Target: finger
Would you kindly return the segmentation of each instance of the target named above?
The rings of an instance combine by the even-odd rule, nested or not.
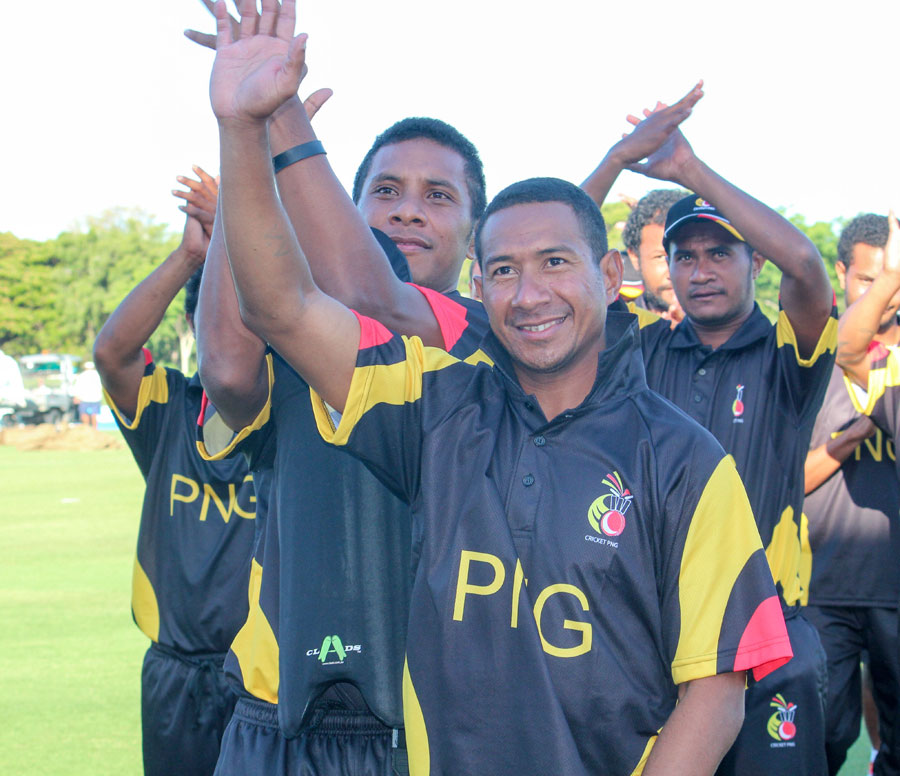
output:
[[[312,119],[325,103],[333,95],[333,91],[329,88],[322,88],[310,95],[304,100],[303,105],[307,115],[308,119]]]
[[[186,29],[184,32],[185,37],[194,42],[202,46],[215,50],[216,46],[216,35],[202,32],[191,29]]]
[[[179,176],[176,176],[176,180],[183,185],[188,186],[192,191],[196,192],[202,190],[202,184],[199,182],[185,176]]]
[[[285,71],[299,84],[305,74],[305,50],[308,37],[306,33],[301,33],[292,40],[284,66]]]
[[[651,116],[653,112],[649,109],[644,109],[642,112],[644,117],[649,117]]]
[[[644,162],[638,162],[634,163],[630,163],[625,165],[625,169],[636,173],[643,174],[648,165]]]
[[[211,190],[217,192],[218,187],[217,180],[210,175],[202,168],[198,165],[192,165],[192,169],[198,176],[206,187]]]
[[[215,4],[214,0],[200,0],[203,4],[212,15],[215,16]]]
[[[275,36],[287,40],[291,40],[294,34],[296,15],[296,7],[295,0],[284,0],[278,15]]]
[[[217,35],[216,44],[216,48],[229,45],[233,42],[232,30],[229,22],[229,18],[224,0],[216,0],[214,7],[214,11],[216,18]]]
[[[259,22],[259,34],[274,36],[279,12],[279,6],[277,0],[261,0],[262,11]]]
[[[637,125],[640,124],[642,119],[631,114],[626,116],[626,120],[633,125]]]
[[[676,105],[681,106],[692,107],[703,97],[704,93],[702,89],[703,82],[701,78],[695,86],[676,103]]]
[[[238,6],[240,17],[239,38],[241,39],[254,36],[257,32],[258,24],[258,15],[256,5],[256,0],[240,0]]]

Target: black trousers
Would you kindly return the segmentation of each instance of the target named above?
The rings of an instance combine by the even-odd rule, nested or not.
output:
[[[232,714],[237,697],[228,685],[222,670],[224,654],[189,655],[153,643],[145,656],[142,673],[142,745],[145,776],[210,776],[214,771],[224,730]]]
[[[898,663],[898,648],[897,609],[884,607],[853,607],[809,606],[806,610],[807,617],[817,628],[827,656],[828,676],[828,690],[826,698],[826,746],[829,774],[835,776],[846,759],[847,752],[859,735],[862,710],[860,661],[864,650],[868,655],[868,665],[873,684],[873,694],[879,717],[879,732],[882,741],[875,772],[884,776],[900,776],[897,747],[898,697],[900,693],[900,667]]]

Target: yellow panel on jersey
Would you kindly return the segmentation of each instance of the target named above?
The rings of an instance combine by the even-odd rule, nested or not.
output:
[[[142,377],[139,388],[135,417],[131,419],[126,418],[121,412],[111,397],[104,388],[103,392],[107,403],[119,419],[123,427],[131,431],[138,427],[142,413],[152,402],[163,404],[168,403],[168,383],[166,377],[166,371],[164,367],[158,367],[150,374],[146,374]]]
[[[783,599],[788,606],[796,605],[801,599],[801,583],[799,572],[802,563],[800,537],[800,528],[794,519],[793,507],[789,506],[782,512],[779,522],[773,530],[772,539],[766,550],[766,555],[775,583],[781,585]]]
[[[809,522],[805,513],[801,513],[800,536],[800,548],[801,552],[799,573],[800,577],[800,598],[799,602],[801,606],[808,606],[810,584],[812,572],[813,557],[809,537]]]
[[[639,327],[643,328],[656,322],[661,320],[661,316],[658,315],[649,310],[638,306],[633,302],[627,302],[628,311],[637,315]]]
[[[158,642],[160,625],[160,614],[156,594],[148,577],[136,556],[133,567],[132,594],[132,610],[135,621],[139,628],[154,642]]]
[[[836,318],[830,317],[824,327],[814,350],[810,357],[805,359],[799,355],[797,339],[789,319],[784,310],[780,310],[776,326],[776,340],[779,348],[785,345],[793,345],[798,364],[803,367],[811,367],[824,352],[834,353],[837,345],[837,335],[838,323]]]
[[[260,592],[263,568],[254,558],[251,562],[251,569],[249,589],[249,610],[247,620],[235,637],[231,647],[240,665],[244,688],[254,696],[264,701],[274,704],[278,703],[279,664],[279,649],[272,628],[260,606]]]
[[[199,437],[196,443],[198,451],[205,460],[223,460],[229,457],[238,445],[247,437],[264,426],[269,420],[271,409],[271,401],[274,379],[274,371],[272,355],[267,352],[266,359],[268,391],[265,403],[253,421],[236,433],[225,423],[212,404],[208,403],[205,394],[200,422]]]
[[[407,745],[409,770],[411,776],[428,776],[430,772],[430,751],[428,741],[428,736],[423,714],[409,672],[408,663],[405,659],[403,675],[403,699],[405,732]]]
[[[726,456],[719,463],[707,482],[693,515],[683,551],[679,579],[679,597],[682,623],[676,653],[671,665],[673,680],[677,684],[716,674],[719,655],[719,636],[729,597],[737,579],[751,556],[761,545],[750,505],[731,456]],[[721,547],[721,533],[724,529],[732,533],[735,552],[723,553],[714,548]],[[723,522],[722,515],[728,515],[728,522]]]
[[[878,358],[879,366],[870,368],[867,389],[868,393],[864,402],[855,389],[848,390],[856,410],[864,414],[870,415],[878,401],[884,394],[886,389],[900,385],[900,360],[897,356],[897,348],[890,348],[891,354],[888,358]]]
[[[631,774],[631,776],[641,776],[654,746],[658,739],[658,735],[654,735],[648,739],[646,747],[639,762]]]

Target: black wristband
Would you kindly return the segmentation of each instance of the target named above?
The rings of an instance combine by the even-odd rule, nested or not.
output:
[[[274,170],[276,174],[291,164],[315,155],[326,154],[323,144],[318,140],[314,140],[296,146],[276,155],[272,159]]]

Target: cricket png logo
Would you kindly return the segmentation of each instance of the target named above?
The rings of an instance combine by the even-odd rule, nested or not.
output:
[[[745,386],[739,383],[736,387],[736,396],[732,406],[732,411],[734,418],[734,423],[743,423],[743,419],[742,416],[744,412],[743,394]]]
[[[767,732],[774,740],[782,744],[789,742],[797,735],[797,729],[795,719],[797,708],[796,704],[785,701],[784,697],[780,693],[771,698],[770,705],[776,710],[769,719],[767,725]]]
[[[596,532],[611,537],[616,537],[622,534],[626,525],[625,515],[630,507],[634,496],[625,488],[617,471],[606,475],[602,482],[610,490],[593,501],[589,509],[588,514],[589,523]]]

